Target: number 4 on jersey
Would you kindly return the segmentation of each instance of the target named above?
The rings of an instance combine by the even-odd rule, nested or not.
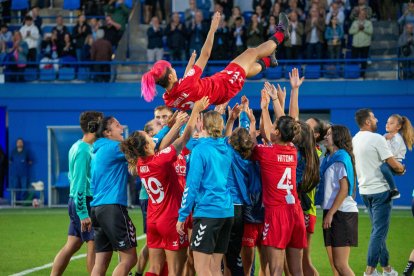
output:
[[[295,203],[295,199],[294,197],[291,193],[291,191],[293,188],[291,177],[291,171],[292,169],[288,167],[289,168],[286,168],[281,178],[278,183],[277,188],[282,190],[286,190],[287,194],[285,198],[287,203],[289,204],[293,204]]]

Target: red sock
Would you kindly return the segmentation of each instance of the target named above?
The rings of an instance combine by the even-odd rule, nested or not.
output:
[[[270,67],[271,61],[270,57],[264,57],[260,59],[263,61],[263,62],[266,68]]]
[[[166,261],[164,264],[164,266],[160,274],[160,276],[168,276],[168,265]]]
[[[156,274],[151,272],[147,272],[146,271],[145,276],[159,276]]]
[[[279,43],[280,44],[283,42],[284,38],[284,33],[279,31],[280,32],[276,32],[275,34],[273,34],[274,39],[275,37],[276,39]]]

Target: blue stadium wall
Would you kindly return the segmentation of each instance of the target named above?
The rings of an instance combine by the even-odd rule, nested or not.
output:
[[[77,125],[80,112],[87,110],[101,110],[107,115],[113,115],[123,124],[128,126],[130,132],[137,129],[141,129],[145,123],[153,117],[153,110],[155,106],[163,104],[161,97],[157,97],[152,103],[146,103],[140,96],[140,83],[83,84],[43,83],[41,84],[0,84],[0,108],[8,116],[0,116],[0,126],[4,124],[8,127],[7,131],[0,130],[1,134],[8,137],[0,137],[2,142],[7,141],[6,149],[10,153],[18,137],[23,137],[33,156],[34,162],[30,171],[32,181],[42,180],[47,184],[47,126],[54,125]],[[325,112],[330,114],[331,123],[347,125],[354,136],[358,129],[354,121],[354,114],[357,109],[367,107],[372,109],[379,121],[378,126],[378,132],[382,134],[385,130],[385,124],[389,115],[395,113],[404,114],[414,121],[414,81],[306,81],[300,91],[300,112]],[[410,205],[412,197],[414,173],[413,161],[414,157],[413,152],[408,152],[406,160],[408,171],[404,176],[398,177],[398,184],[402,197],[395,202],[396,205]],[[259,97],[263,82],[252,82],[246,83],[240,95],[246,94],[250,99],[251,106],[255,109],[259,109]],[[280,85],[285,85],[289,90],[289,83],[281,81]],[[239,99],[232,100],[232,105]],[[159,90],[159,96],[163,91]],[[361,203],[359,196],[357,201]]]

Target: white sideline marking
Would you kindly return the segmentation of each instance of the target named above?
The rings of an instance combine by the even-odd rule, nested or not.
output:
[[[25,275],[41,270],[45,269],[50,268],[53,266],[53,263],[50,263],[37,267],[29,269],[23,271],[18,273],[12,274],[9,276],[20,276]],[[71,258],[70,261],[86,257],[86,254],[79,254],[81,255],[77,255]],[[137,241],[140,240],[147,238],[145,234],[141,235],[142,236],[137,237]]]

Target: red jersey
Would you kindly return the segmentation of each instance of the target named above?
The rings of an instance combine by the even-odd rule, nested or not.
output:
[[[299,204],[296,188],[297,151],[293,144],[288,146],[276,145],[267,146],[265,145],[257,145],[253,151],[252,159],[259,161],[261,173],[263,194],[263,203],[265,207],[269,207],[292,204]]]
[[[183,190],[186,184],[186,158],[181,152],[177,157],[177,159],[174,164],[179,183],[182,186]]]
[[[170,91],[166,91],[163,95],[163,98],[167,106],[184,110],[192,109],[194,103],[203,97],[208,96],[211,104],[215,105],[224,103],[232,98],[242,89],[246,75],[243,68],[234,63],[230,63],[223,71],[217,73],[210,77],[201,78],[202,72],[201,68],[196,65],[191,69],[187,73],[183,78],[178,81]]]
[[[147,219],[148,223],[153,223],[174,217],[178,218],[178,211],[180,207],[183,192],[183,188],[179,182],[179,178],[176,171],[175,164],[177,157],[176,149],[172,146],[170,146],[152,156],[138,159],[137,168],[138,174],[148,194],[149,199],[148,202]]]

